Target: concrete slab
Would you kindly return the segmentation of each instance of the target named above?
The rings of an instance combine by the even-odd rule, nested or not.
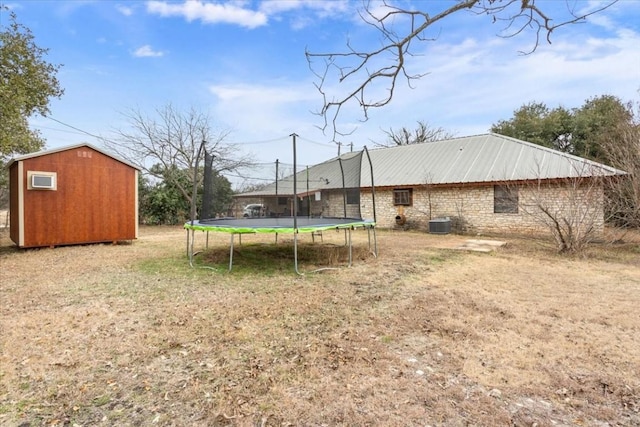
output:
[[[461,246],[456,247],[456,249],[488,253],[495,250],[500,247],[504,246],[507,243],[502,241],[488,240],[482,240],[473,239],[465,241]]]

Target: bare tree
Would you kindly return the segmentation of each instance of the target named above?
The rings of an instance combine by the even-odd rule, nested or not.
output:
[[[609,212],[615,225],[626,227],[640,228],[640,102],[634,110],[632,105],[627,106],[632,116],[630,121],[619,121],[617,125],[610,129],[601,141],[601,146],[605,156],[613,166],[628,173],[620,178],[607,182],[606,193]]]
[[[411,130],[405,127],[404,127],[397,131],[390,127],[389,131],[382,130],[387,136],[387,141],[383,143],[374,143],[378,146],[385,147],[407,145],[425,143],[438,141],[453,138],[454,134],[441,127],[432,127],[427,122],[419,121],[416,130]]]
[[[435,39],[427,37],[426,31],[448,17],[465,11],[490,18],[505,25],[501,37],[513,37],[528,31],[535,33],[532,48],[524,54],[533,53],[543,39],[550,43],[552,33],[558,28],[583,21],[588,17],[609,7],[619,0],[611,0],[588,12],[577,13],[578,2],[566,0],[567,13],[562,16],[551,16],[547,11],[557,7],[555,3],[532,0],[459,0],[453,3],[441,3],[447,5],[438,13],[432,14],[424,10],[410,9],[391,4],[388,0],[376,1],[367,0],[359,13],[362,20],[373,28],[381,36],[382,42],[380,48],[368,50],[359,50],[348,41],[344,52],[319,53],[307,51],[306,56],[310,68],[317,78],[316,87],[323,99],[323,105],[317,113],[324,119],[323,131],[331,126],[334,138],[351,134],[353,130],[342,131],[338,129],[337,120],[344,106],[354,102],[360,109],[364,120],[368,119],[369,109],[385,106],[392,100],[399,78],[406,80],[408,86],[412,88],[412,82],[428,73],[411,74],[407,69],[407,63],[415,53],[414,45]],[[328,96],[328,88],[332,83],[332,74],[344,89],[344,94],[334,97]],[[384,93],[381,97],[371,96],[378,86],[384,88]],[[426,8],[427,2],[422,2],[416,6]]]
[[[156,110],[154,116],[147,116],[136,108],[124,113],[130,124],[130,129],[117,129],[115,141],[105,141],[106,146],[124,159],[139,167],[143,172],[159,180],[169,182],[176,187],[187,201],[191,204],[193,192],[191,186],[194,182],[198,154],[202,156],[201,145],[210,154],[214,156],[213,169],[218,173],[235,171],[251,165],[251,157],[243,154],[235,145],[223,142],[229,134],[228,130],[215,133],[210,116],[193,108],[185,112],[178,111],[173,105],[169,104]],[[198,173],[198,184],[202,182],[202,173]],[[201,157],[199,165],[204,165]]]
[[[600,237],[606,222],[604,206],[604,186],[606,181],[615,178],[610,176],[604,176],[597,168],[585,167],[573,177],[560,180],[548,180],[540,179],[532,183],[521,185],[517,188],[523,190],[519,205],[520,209],[549,231],[557,245],[558,252],[575,253],[584,250],[587,245]]]

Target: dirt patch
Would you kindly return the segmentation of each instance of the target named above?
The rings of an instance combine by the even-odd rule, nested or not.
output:
[[[507,244],[488,254],[453,250],[469,237],[378,231],[379,258],[370,256],[367,233],[354,233],[354,266],[299,276],[293,272],[291,236],[281,235],[274,252],[274,236],[245,236],[234,253],[234,271],[227,273],[228,235],[211,235],[205,251],[205,234],[197,233],[197,268],[190,268],[185,255],[186,235],[181,228],[168,228],[141,228],[141,238],[132,244],[75,246],[52,249],[18,250],[10,245],[6,231],[0,233],[0,424],[9,426],[46,425],[193,425],[197,426],[368,425],[484,425],[545,426],[604,425],[634,426],[640,424],[640,296],[640,248],[633,235],[615,245],[594,245],[585,256],[559,257],[548,243],[503,237]],[[324,233],[323,244],[329,248],[311,249],[300,262],[302,271],[344,264],[343,233]],[[312,246],[309,236],[301,235],[302,246]]]

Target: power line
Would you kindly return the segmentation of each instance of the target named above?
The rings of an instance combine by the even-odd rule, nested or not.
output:
[[[106,140],[106,139],[100,136],[96,135],[84,130],[69,124],[63,122],[50,116],[45,116],[45,117],[62,125],[70,128],[82,133],[93,137],[100,140]]]
[[[50,116],[44,116],[47,118],[59,124],[74,130],[75,133],[87,135],[102,141],[116,143],[109,139],[84,130],[75,126],[69,124]],[[237,143],[229,142],[229,144],[239,144],[243,145],[264,144],[282,141],[289,141],[289,136],[285,136],[268,140],[245,142]],[[304,138],[299,138],[306,142],[327,147],[332,147],[332,144],[320,143]],[[256,163],[253,165],[260,166],[264,166],[275,165],[275,160],[274,162]],[[279,161],[279,165],[286,167],[292,167],[294,164]],[[298,166],[300,172],[310,165],[298,165]],[[53,130],[64,132],[72,132],[56,129]],[[247,177],[237,176],[235,177],[246,179]],[[47,127],[38,126],[46,129]]]
[[[311,140],[303,137],[299,137],[300,140],[306,142],[317,145],[327,147],[331,147],[331,148],[335,147],[335,143],[324,143]]]
[[[230,144],[247,145],[252,145],[269,144],[269,143],[285,141],[289,140],[289,136],[284,136],[282,137],[276,138],[268,140],[248,141],[235,142],[231,141],[229,142]]]
[[[263,162],[251,163],[250,167],[251,166],[273,166],[276,164],[276,160],[271,162]],[[282,166],[292,167],[294,163],[289,163],[278,160],[279,165]],[[303,168],[307,166],[308,165],[298,165],[298,169]]]
[[[273,143],[274,142],[289,141],[289,135],[280,137],[266,140],[248,141],[232,142],[234,141],[227,141],[228,144],[249,145],[256,145]],[[102,137],[69,124],[57,119],[50,116],[43,116],[46,118],[56,122],[62,125],[70,128],[82,134],[85,134],[91,136],[100,140],[111,142],[108,138]],[[46,129],[48,128],[41,126],[37,126]]]
[[[229,172],[225,172],[224,174],[223,172],[223,176],[228,176],[236,178],[240,178],[246,180],[267,181],[271,182],[275,182],[275,178],[268,178],[250,177],[237,174],[234,174]]]
[[[54,131],[59,132],[74,134],[85,134],[82,132],[74,131],[50,127],[37,125],[31,125],[39,129],[45,129]]]

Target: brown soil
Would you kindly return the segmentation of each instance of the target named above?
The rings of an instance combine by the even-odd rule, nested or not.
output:
[[[407,232],[378,231],[379,258],[368,255],[367,233],[356,231],[353,266],[299,276],[293,272],[291,235],[281,235],[275,250],[272,236],[243,236],[243,246],[236,245],[233,272],[227,272],[228,235],[210,235],[210,249],[196,256],[196,268],[191,268],[185,255],[185,232],[179,228],[142,228],[140,239],[130,244],[77,246],[19,251],[10,244],[6,231],[0,231],[0,426],[68,425],[73,426],[283,426],[287,425],[482,426],[640,426],[640,241],[594,245],[582,256],[560,256],[545,242],[499,236],[508,244],[488,254],[454,250],[467,238]],[[345,263],[342,233],[324,233],[322,244],[311,245],[309,235],[301,235],[301,271]],[[196,247],[204,248],[204,234],[197,233]]]

